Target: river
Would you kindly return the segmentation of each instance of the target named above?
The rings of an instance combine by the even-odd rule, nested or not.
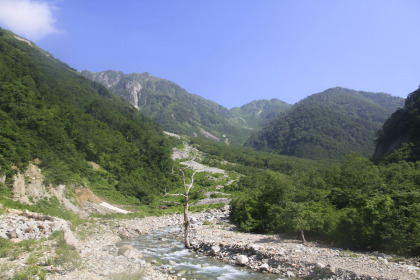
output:
[[[255,272],[249,269],[229,264],[205,255],[186,249],[180,239],[182,236],[181,229],[176,227],[169,227],[162,231],[155,232],[139,236],[129,240],[124,241],[121,245],[128,244],[132,246],[143,254],[143,258],[149,262],[153,262],[165,268],[169,268],[171,274],[180,276],[186,279],[221,279],[237,279],[241,280],[250,279],[262,280],[281,279],[276,275],[265,273]]]

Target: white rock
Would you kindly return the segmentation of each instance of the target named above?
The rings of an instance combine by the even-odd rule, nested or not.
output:
[[[261,271],[268,271],[270,267],[269,266],[267,263],[262,264],[259,268],[260,270]]]
[[[315,266],[315,271],[319,271],[318,272],[324,269],[325,267],[325,265],[321,263],[316,263]]]
[[[213,254],[217,254],[221,250],[219,246],[215,245],[211,247],[211,253]]]
[[[294,278],[295,276],[295,274],[291,271],[287,271],[286,274],[288,278]]]
[[[246,265],[244,264],[248,263],[249,260],[247,256],[243,255],[238,255],[236,258],[236,260],[237,264],[242,265]]]
[[[64,232],[64,239],[65,243],[71,246],[76,247],[77,247],[78,243],[77,239],[75,237],[70,229],[65,229]]]

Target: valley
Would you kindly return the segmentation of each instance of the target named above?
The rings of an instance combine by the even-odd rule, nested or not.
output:
[[[135,237],[158,234],[169,228],[174,229],[170,238],[182,240],[181,226],[189,229],[192,251],[199,258],[206,256],[222,260],[222,265],[240,265],[259,272],[267,273],[267,277],[323,279],[418,279],[420,274],[420,181],[419,118],[420,90],[412,91],[405,100],[388,94],[358,91],[337,87],[313,94],[293,105],[276,99],[255,101],[236,108],[229,109],[187,91],[174,83],[148,74],[126,74],[112,70],[101,72],[77,71],[29,41],[0,28],[0,219],[0,279],[180,279],[192,276],[160,258],[146,260],[131,242]]]

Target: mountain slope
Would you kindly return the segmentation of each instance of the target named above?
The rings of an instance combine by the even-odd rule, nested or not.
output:
[[[16,167],[24,168],[29,161],[36,160],[47,176],[46,181],[55,184],[75,184],[88,185],[92,188],[120,197],[125,196],[146,201],[151,196],[159,191],[166,180],[164,175],[170,164],[170,149],[160,126],[134,109],[130,104],[107,90],[104,86],[88,80],[67,65],[61,62],[29,41],[6,30],[0,29],[0,121],[0,178],[6,176],[2,183],[10,184]],[[96,171],[89,162],[97,163],[103,168]]]
[[[333,159],[338,159],[351,152],[359,152],[367,156],[371,155],[374,148],[375,133],[390,114],[402,104],[403,99],[380,93],[372,93],[362,92],[341,88],[333,88],[320,93],[312,95],[297,103],[289,110],[279,116],[263,128],[261,132],[253,135],[245,144],[260,150],[267,150],[282,154],[314,159],[328,158]]]
[[[81,74],[92,80],[103,84],[110,90],[130,101],[131,104],[141,112],[155,120],[166,130],[173,133],[206,137],[217,141],[228,142],[236,144],[242,144],[250,135],[249,131],[230,122],[233,117],[229,110],[218,104],[197,95],[191,94],[173,82],[152,76],[148,73],[136,74],[125,74],[119,71],[114,71],[110,70],[96,73],[85,70]]]
[[[260,129],[267,124],[272,120],[279,114],[284,111],[290,108],[292,105],[274,98],[270,100],[261,100],[253,101],[240,107],[235,107],[229,110],[235,118],[231,122],[235,122],[239,125],[252,130],[256,131]]]
[[[375,161],[384,160],[387,156],[391,155],[387,160],[394,161],[402,160],[415,161],[420,160],[420,89],[418,89],[407,96],[404,107],[397,110],[388,118],[379,132],[376,144],[376,149],[373,158]]]

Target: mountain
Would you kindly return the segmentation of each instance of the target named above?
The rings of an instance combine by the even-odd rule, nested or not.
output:
[[[256,131],[260,129],[267,124],[282,112],[290,108],[292,105],[274,98],[270,100],[261,100],[253,101],[240,107],[235,107],[229,110],[235,118],[231,121],[235,121],[238,125],[246,128],[252,130]]]
[[[92,80],[100,83],[118,95],[128,100],[134,107],[160,124],[166,130],[173,133],[189,135],[190,136],[199,136],[222,142],[237,144],[242,144],[249,136],[252,133],[231,121],[235,118],[228,109],[216,103],[199,96],[189,93],[178,85],[170,81],[152,76],[148,73],[136,74],[138,73],[124,74],[123,72],[110,70],[96,73],[84,70],[82,75]]]
[[[376,142],[376,149],[372,158],[376,161],[384,160],[395,161],[401,160],[416,161],[420,160],[420,88],[409,94],[405,101],[404,107],[397,110],[388,118],[379,132]]]
[[[329,89],[321,93],[311,95],[297,103],[290,109],[281,114],[267,125],[259,132],[250,137],[245,144],[256,149],[269,151],[281,154],[313,159],[339,159],[351,152],[359,152],[366,156],[370,156],[374,149],[375,133],[390,115],[394,111],[403,104],[403,99],[383,93],[376,93],[362,92],[338,87]]]
[[[128,197],[138,201],[148,202],[154,194],[158,193],[167,182],[165,175],[170,166],[170,148],[162,129],[159,125],[133,108],[130,104],[114,94],[98,83],[88,80],[75,70],[38,47],[33,43],[6,30],[0,29],[0,133],[0,185],[10,185],[15,174],[24,168],[31,161],[37,162],[46,176],[46,184],[66,184],[87,185],[93,189],[114,195],[114,199]],[[92,168],[99,165],[100,169]]]

